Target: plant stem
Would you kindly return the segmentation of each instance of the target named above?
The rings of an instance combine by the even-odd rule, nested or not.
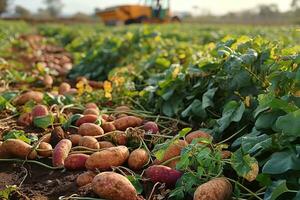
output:
[[[29,163],[33,163],[44,167],[52,170],[65,169],[62,167],[53,167],[38,161],[33,160],[29,160],[15,159],[0,159],[0,162],[16,162]]]

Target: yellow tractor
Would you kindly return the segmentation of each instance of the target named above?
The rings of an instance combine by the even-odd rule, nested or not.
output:
[[[170,11],[170,0],[145,0],[143,4],[129,5],[124,5],[106,8],[106,9],[97,13],[97,14],[102,20],[106,25],[130,24],[137,23],[159,23],[180,22],[179,18],[175,16],[171,16]]]

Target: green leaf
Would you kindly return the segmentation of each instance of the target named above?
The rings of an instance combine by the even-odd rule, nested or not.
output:
[[[262,169],[262,172],[268,174],[281,174],[290,170],[300,170],[300,160],[298,156],[294,152],[290,150],[285,150],[287,151],[277,152],[273,153],[270,158],[265,164]]]
[[[266,129],[272,129],[272,128],[276,121],[278,117],[284,115],[285,113],[283,111],[279,110],[273,110],[275,111],[271,111],[260,114],[256,121],[255,122],[255,126],[257,130]]]
[[[202,108],[204,109],[211,106],[211,107],[214,106],[213,99],[214,96],[218,88],[212,88],[208,90],[203,94],[202,99]]]
[[[15,185],[12,185],[8,186],[4,186],[7,187],[2,190],[0,190],[0,196],[1,200],[3,198],[4,200],[8,200],[9,198],[10,193],[15,191],[17,190],[17,186]]]
[[[4,141],[10,139],[18,139],[23,141],[29,144],[31,144],[31,139],[26,136],[24,131],[22,130],[12,130],[10,131],[3,137]]]
[[[179,134],[179,137],[183,137],[187,134],[193,129],[191,128],[183,128],[180,132],[179,130],[178,136]]]
[[[264,200],[275,200],[281,195],[284,193],[289,192],[289,188],[288,190],[286,183],[286,180],[278,180],[280,181],[273,182],[273,184],[269,187],[267,188],[264,198]]]
[[[33,121],[34,125],[34,126],[45,129],[51,125],[53,124],[54,120],[54,116],[50,114],[49,115],[40,117],[35,117]]]
[[[143,191],[143,187],[141,183],[140,184],[141,177],[139,176],[126,176],[126,177],[132,184],[135,188],[138,194],[141,194]]]
[[[285,134],[289,135],[300,136],[300,109],[296,111],[288,114],[284,116],[279,117],[276,122],[276,128],[280,130]]]
[[[231,159],[231,164],[232,168],[236,171],[239,176],[244,177],[251,171],[251,168],[252,164],[256,164],[257,163],[256,159],[252,157],[248,154],[244,154],[240,148],[239,150],[238,150],[232,154]]]
[[[73,115],[62,125],[63,129],[67,130],[65,129],[67,129],[73,124],[80,118],[84,115],[81,114],[75,114]]]
[[[221,118],[217,120],[218,126],[219,124],[218,131],[218,132],[222,132],[229,126],[231,122],[239,122],[241,119],[245,110],[245,105],[241,102],[239,103],[235,101],[230,101],[225,105],[223,111],[222,116]]]
[[[299,190],[293,200],[299,200],[300,198],[300,192]]]

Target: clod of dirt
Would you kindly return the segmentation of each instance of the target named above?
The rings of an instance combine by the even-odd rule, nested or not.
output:
[[[58,142],[63,139],[68,139],[69,137],[68,133],[65,133],[61,127],[60,126],[56,126],[58,127],[55,127],[53,131],[51,133],[50,143],[54,148]]]

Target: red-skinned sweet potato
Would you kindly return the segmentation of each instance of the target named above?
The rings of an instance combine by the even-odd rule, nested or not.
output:
[[[30,126],[32,123],[33,122],[32,115],[31,113],[22,113],[19,117],[17,121],[17,124],[21,126]]]
[[[99,149],[100,147],[99,143],[98,143],[97,139],[93,138],[95,137],[89,136],[83,136],[80,140],[79,142],[79,146],[88,147],[86,148],[95,149]]]
[[[106,148],[114,147],[115,145],[108,141],[100,141],[99,144],[101,149]]]
[[[98,116],[99,114],[99,110],[91,108],[87,109],[85,109],[83,113],[83,115],[89,115],[89,114]]]
[[[182,173],[169,167],[161,165],[154,165],[152,166],[151,166],[145,170],[145,176],[151,180],[152,182],[157,183],[155,182],[165,183],[166,185],[171,187],[175,185],[177,181],[182,175]]]
[[[207,139],[212,140],[212,136],[209,134],[205,132],[198,130],[199,131],[195,131],[188,134],[185,139],[188,143],[191,143],[194,139],[203,138]]]
[[[14,102],[17,105],[23,105],[27,102],[31,100],[37,102],[37,103],[41,103],[43,99],[43,93],[36,91],[29,91],[27,92],[22,94],[15,99]]]
[[[113,122],[104,122],[101,126],[105,133],[115,131],[116,129]]]
[[[53,150],[51,145],[48,143],[44,142],[40,142],[40,143],[37,150],[38,155],[42,157],[50,157],[52,154],[52,150]]]
[[[104,198],[108,200],[138,200],[137,192],[136,190],[129,180],[125,177],[121,175],[114,172],[103,172],[94,177],[94,178],[92,182],[92,186],[94,193],[96,193],[99,197]]]
[[[59,94],[63,95],[68,92],[71,88],[70,84],[69,84],[65,82],[64,82],[60,84],[59,89]]]
[[[78,146],[80,139],[84,136],[82,136],[78,134],[72,134],[71,136],[70,134],[70,139],[72,143],[72,146]]]
[[[40,117],[45,116],[49,114],[48,109],[46,106],[42,105],[38,105],[34,106],[31,113],[33,118],[33,119],[37,117]]]
[[[86,161],[89,157],[89,155],[83,154],[71,154],[65,159],[64,164],[64,166],[66,169],[73,170],[85,169],[85,163]]]
[[[66,139],[63,139],[59,141],[59,142],[55,147],[53,151],[52,158],[52,162],[53,166],[57,167],[64,166],[64,162],[68,155],[72,147],[72,142],[70,140]]]

